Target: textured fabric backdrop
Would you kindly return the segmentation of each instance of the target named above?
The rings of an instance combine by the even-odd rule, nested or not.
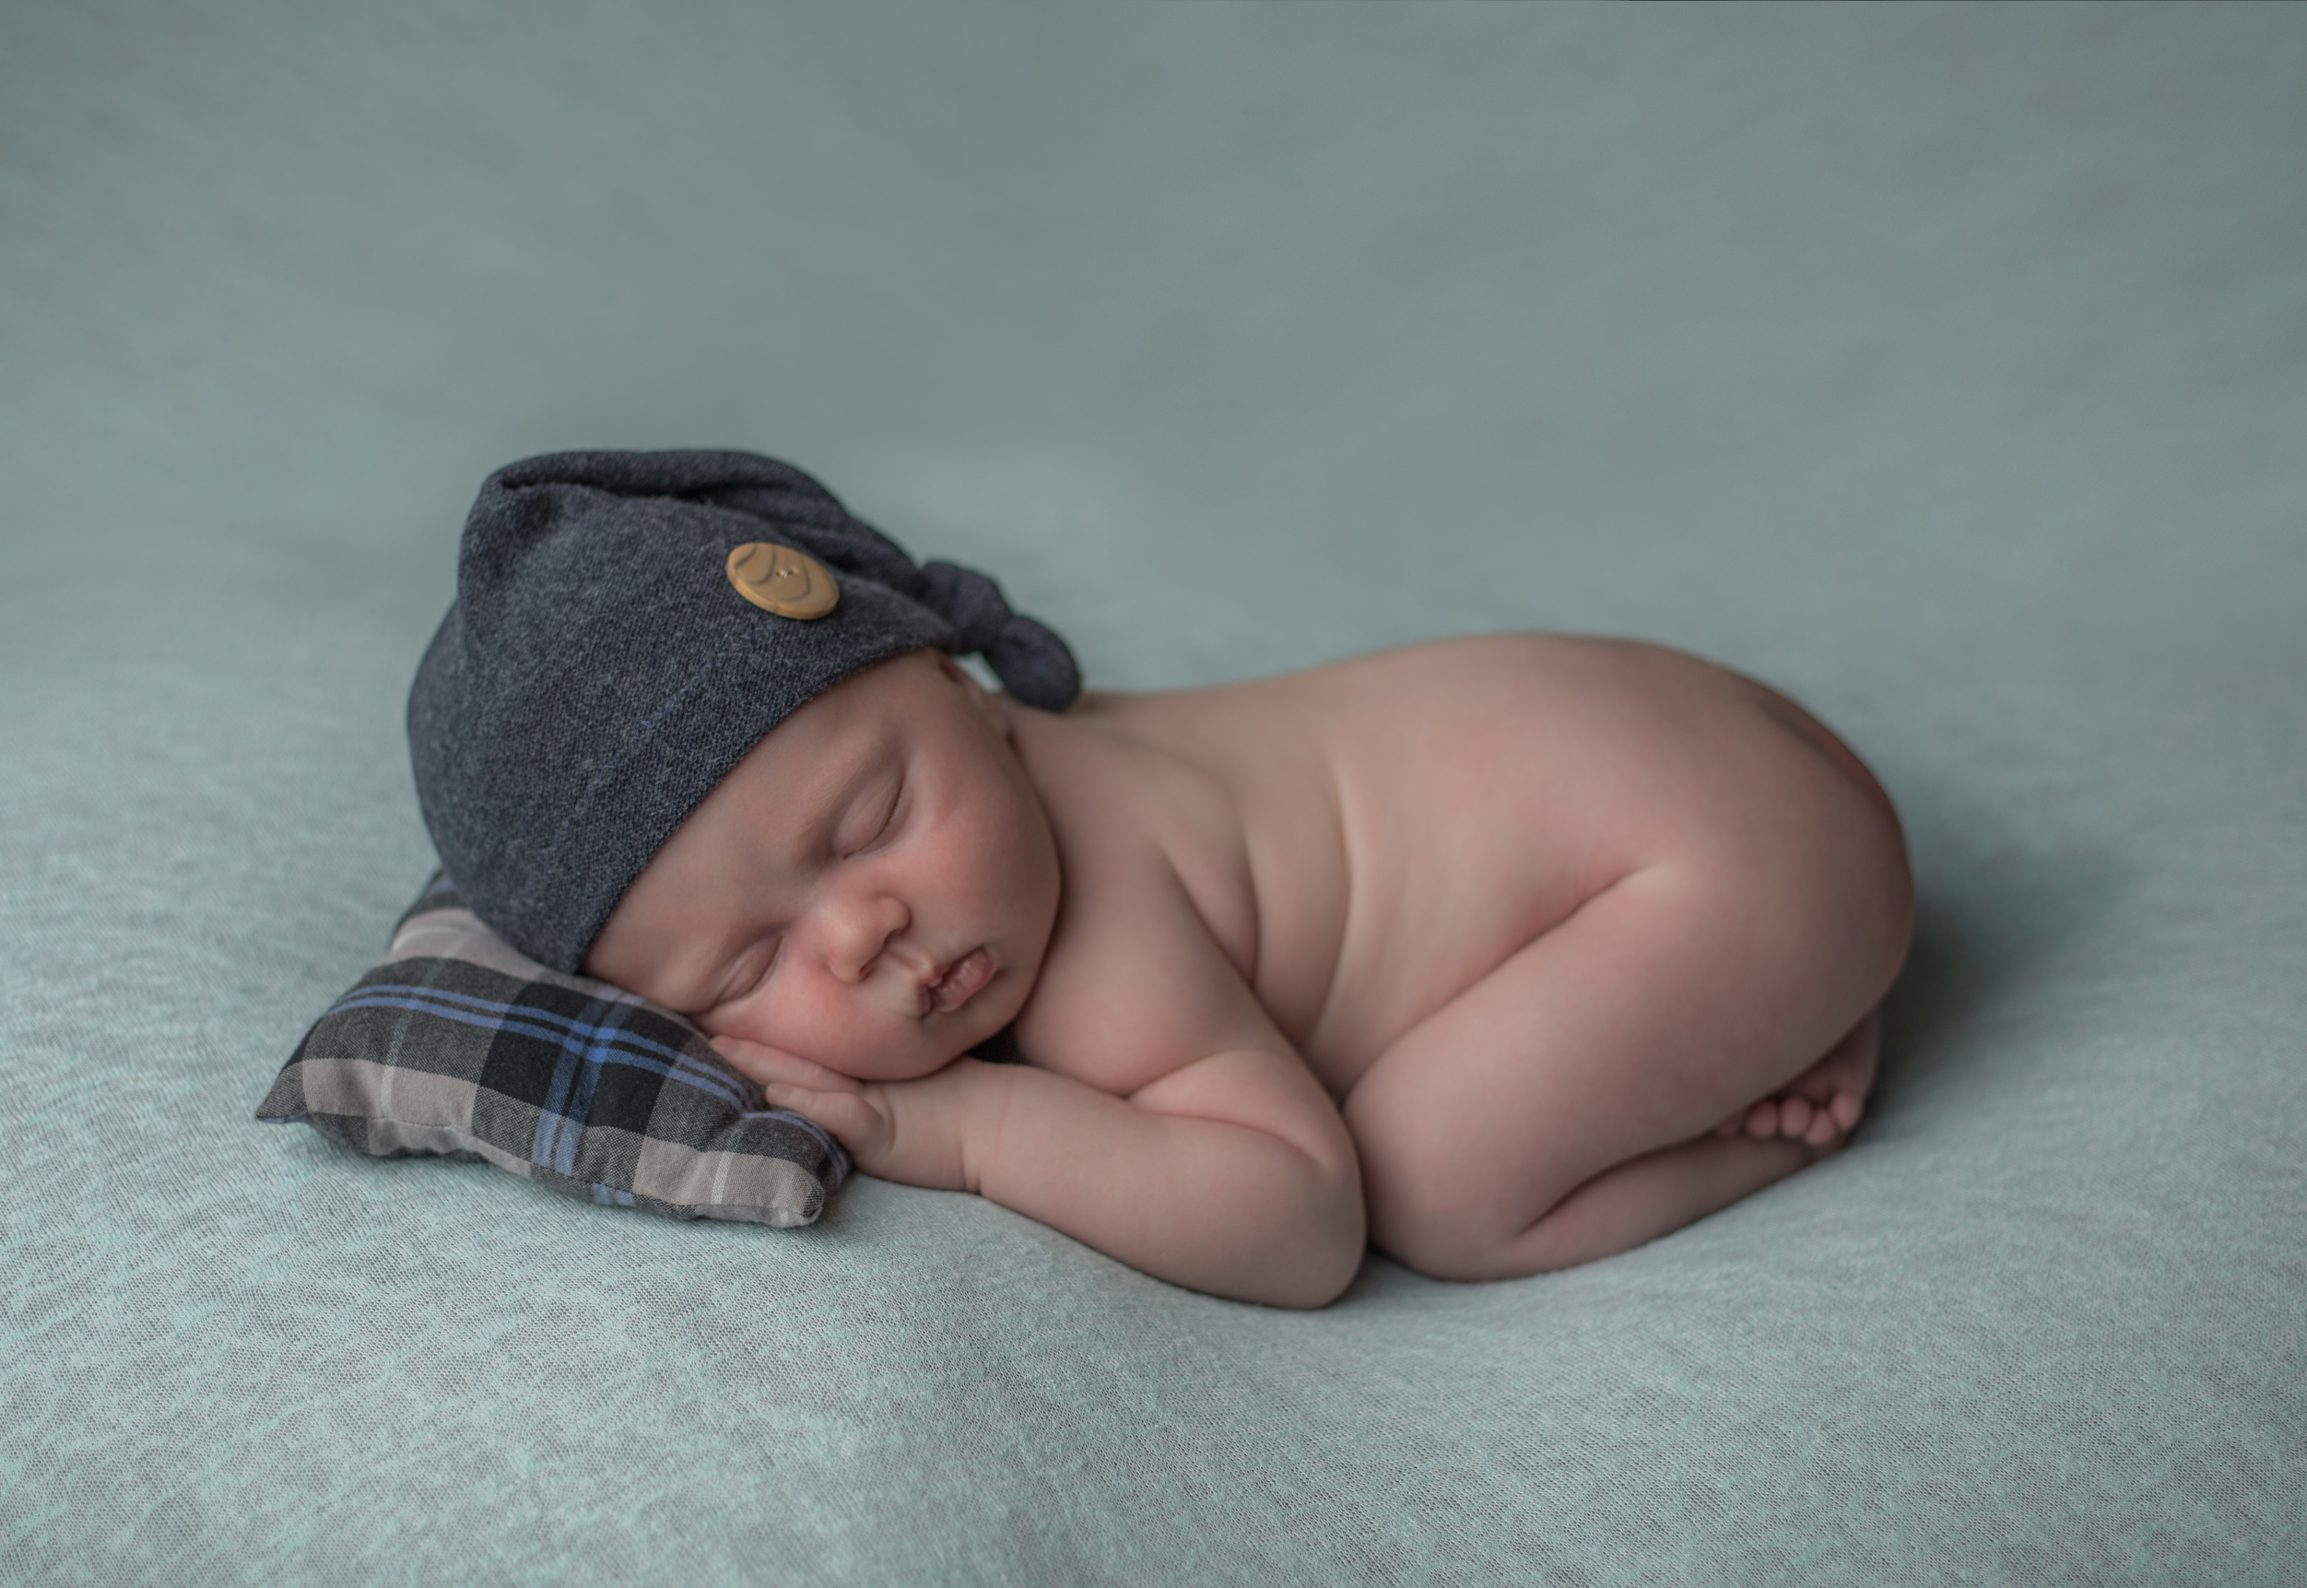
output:
[[[341,3],[79,0],[11,9],[0,48],[0,1099],[9,1187],[0,1202],[0,1575],[40,1583],[847,1583],[2286,1584],[2305,1557],[2307,782],[2307,7],[2253,5],[1769,8]],[[371,961],[432,861],[408,779],[401,713],[411,669],[451,593],[457,525],[490,466],[548,448],[701,445],[789,455],[918,552],[984,566],[1073,640],[1093,688],[1175,687],[1284,670],[1407,640],[1518,627],[1644,635],[1755,673],[1813,707],[1876,767],[1906,816],[1923,905],[1869,1120],[1843,1155],[1641,1250],[1553,1277],[1450,1287],[1377,1259],[1335,1308],[1293,1315],[1171,1289],[991,1203],[859,1180],[807,1231],[681,1224],[569,1203],[485,1166],[364,1162],[249,1115],[306,1024]]]

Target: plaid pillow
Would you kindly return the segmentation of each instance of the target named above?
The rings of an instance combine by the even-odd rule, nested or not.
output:
[[[763,1110],[759,1086],[730,1067],[691,1022],[603,981],[557,973],[517,953],[467,908],[438,870],[395,928],[388,956],[320,1016],[291,1055],[255,1115],[266,1123],[305,1122],[333,1141],[373,1157],[424,1155],[483,1160],[567,1195],[682,1219],[711,1218],[786,1227],[813,1222],[851,1170],[848,1154],[830,1134],[789,1110]]]

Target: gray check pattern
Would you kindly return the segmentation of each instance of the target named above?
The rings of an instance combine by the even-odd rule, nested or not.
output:
[[[483,1160],[565,1195],[682,1219],[722,1219],[788,1227],[813,1222],[852,1169],[848,1156],[831,1134],[791,1111],[766,1109],[758,1086],[731,1068],[694,1025],[671,1011],[602,981],[555,972],[513,950],[473,914],[438,870],[393,931],[389,954],[319,1017],[291,1055],[255,1114],[264,1123],[306,1123],[331,1141],[372,1157],[423,1155]]]

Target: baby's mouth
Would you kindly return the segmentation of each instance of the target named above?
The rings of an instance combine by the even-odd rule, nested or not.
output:
[[[933,1012],[951,1012],[977,993],[991,978],[996,968],[992,955],[986,947],[981,946],[972,950],[944,970],[937,979],[923,987],[921,993],[921,1014],[925,1018]]]

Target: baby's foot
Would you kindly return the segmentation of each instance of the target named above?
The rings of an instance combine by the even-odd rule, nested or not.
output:
[[[1749,1105],[1713,1128],[1712,1135],[1727,1138],[1741,1132],[1760,1139],[1783,1135],[1820,1148],[1849,1133],[1858,1123],[1876,1071],[1879,1053],[1880,1015],[1879,1005],[1817,1063],[1785,1084],[1776,1094]]]

